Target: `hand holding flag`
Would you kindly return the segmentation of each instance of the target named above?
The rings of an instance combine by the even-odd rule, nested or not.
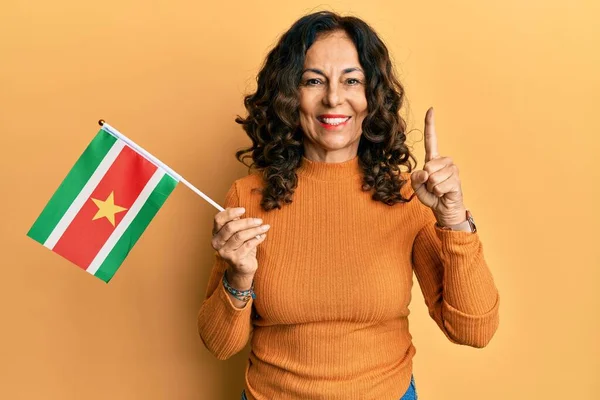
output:
[[[80,157],[54,194],[27,234],[31,238],[106,282],[110,281],[130,251],[180,180],[222,212],[221,207],[149,153],[101,120],[102,127]]]

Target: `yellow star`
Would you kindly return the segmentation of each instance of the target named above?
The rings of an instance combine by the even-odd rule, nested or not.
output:
[[[92,198],[92,199],[99,209],[93,219],[94,220],[104,217],[106,217],[111,224],[115,227],[115,214],[124,211],[128,209],[114,204],[114,191],[112,191],[105,201]]]

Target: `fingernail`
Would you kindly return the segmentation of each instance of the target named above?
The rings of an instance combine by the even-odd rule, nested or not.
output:
[[[259,225],[260,223],[261,225],[263,221],[261,220],[263,219],[257,218],[255,219],[254,220],[254,224]]]
[[[236,212],[238,214],[243,214],[245,212],[245,208],[241,207],[243,208],[238,208]]]
[[[259,228],[263,231],[265,231],[269,229],[270,227],[271,226],[267,224],[262,226]]]

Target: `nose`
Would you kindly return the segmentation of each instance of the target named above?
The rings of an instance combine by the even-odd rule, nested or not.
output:
[[[327,85],[326,93],[323,97],[323,103],[329,107],[333,108],[343,102],[343,94],[339,87],[338,82],[332,82]]]

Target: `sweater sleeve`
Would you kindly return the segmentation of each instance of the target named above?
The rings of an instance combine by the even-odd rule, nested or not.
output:
[[[242,350],[249,340],[252,328],[251,317],[253,299],[249,300],[243,308],[239,309],[235,307],[222,283],[222,278],[228,264],[215,251],[213,265],[205,297],[200,307],[197,324],[200,337],[207,349],[220,360],[225,360]],[[226,195],[224,208],[238,207],[240,202],[235,181]]]
[[[442,230],[435,226],[436,220],[432,210],[420,203],[420,211],[425,223],[415,238],[412,257],[414,270],[430,314],[451,342],[481,348],[488,344],[497,329],[499,321],[499,295],[483,253],[483,248],[478,232],[452,231]]]

